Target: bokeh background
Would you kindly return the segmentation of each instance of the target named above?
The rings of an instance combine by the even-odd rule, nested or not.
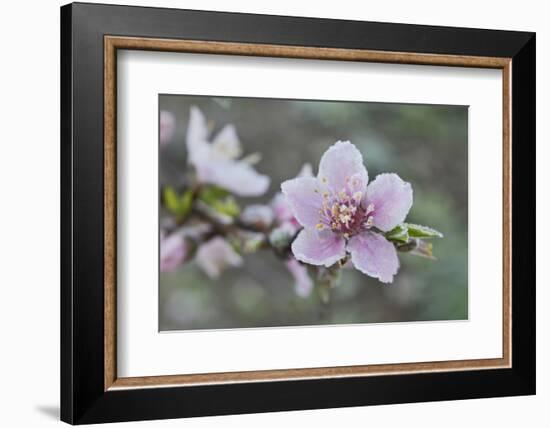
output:
[[[229,122],[235,124],[245,154],[260,152],[263,160],[254,167],[271,178],[270,189],[263,197],[239,199],[242,206],[251,203],[268,203],[279,188],[281,182],[296,175],[305,162],[311,163],[316,174],[319,160],[326,149],[338,140],[349,140],[361,150],[371,180],[380,172],[394,172],[413,186],[414,202],[407,221],[432,227],[442,232],[446,238],[433,241],[435,261],[400,253],[401,268],[391,284],[385,285],[353,269],[344,269],[340,285],[332,289],[330,303],[324,304],[316,292],[304,299],[294,293],[292,277],[282,262],[267,250],[244,256],[244,267],[227,269],[218,280],[211,280],[190,261],[174,271],[160,273],[159,308],[159,330],[176,330],[289,326],[350,323],[403,322],[468,319],[468,110],[466,106],[427,105],[211,97],[205,96],[159,95],[159,108],[173,113],[176,118],[176,131],[172,142],[160,150],[160,185],[179,186],[187,167],[185,139],[190,107],[196,104],[214,125],[214,133]]]

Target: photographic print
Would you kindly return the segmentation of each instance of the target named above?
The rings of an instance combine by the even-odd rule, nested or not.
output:
[[[159,99],[159,331],[459,320],[468,320],[468,107],[463,106],[199,96],[160,94]]]

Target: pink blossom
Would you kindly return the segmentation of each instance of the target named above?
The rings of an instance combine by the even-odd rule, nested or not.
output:
[[[283,193],[278,192],[272,200],[270,204],[274,214],[276,222],[279,226],[283,226],[287,231],[291,225],[295,232],[301,228],[301,226],[295,217],[291,206]],[[313,177],[312,169],[310,164],[304,164],[296,177]]]
[[[197,252],[195,259],[197,264],[210,278],[217,279],[221,275],[222,271],[228,267],[240,267],[243,263],[243,259],[223,237],[216,236],[200,246]]]
[[[308,264],[330,266],[342,259],[349,253],[356,269],[385,283],[391,283],[400,266],[395,246],[379,233],[388,231],[404,221],[412,205],[413,193],[411,185],[405,182],[396,174],[380,174],[369,185],[367,171],[363,163],[362,155],[356,147],[349,142],[337,142],[326,151],[321,159],[317,177],[299,177],[282,183],[281,188],[297,220],[304,229],[299,234],[292,244],[292,252],[297,259]]]
[[[306,297],[310,295],[314,285],[312,280],[308,274],[307,267],[302,264],[294,258],[290,257],[285,263],[286,267],[292,275],[295,282],[294,286],[296,294],[301,297]]]
[[[187,147],[189,155],[189,162],[195,167],[198,180],[202,183],[214,184],[240,196],[260,196],[267,191],[270,181],[269,177],[258,173],[251,165],[253,156],[239,159],[242,154],[242,148],[234,126],[229,124],[222,128],[210,141],[208,127],[205,117],[197,107],[193,106],[190,111],[190,117],[187,132]]]
[[[175,233],[166,237],[161,237],[160,246],[160,272],[167,272],[172,271],[182,264],[188,253],[188,246],[182,235],[178,233]]]
[[[282,242],[286,247],[301,227],[295,217],[291,207],[286,197],[279,191],[272,200],[270,205],[275,217],[275,222],[277,226],[272,231],[270,235],[270,240],[274,246],[278,246]],[[295,281],[295,291],[298,296],[303,297],[308,297],[313,289],[313,282],[308,273],[306,267],[291,255],[286,261],[285,264]],[[312,169],[310,164],[304,164],[301,169],[297,177],[313,177]]]
[[[298,227],[299,226],[295,218],[289,203],[288,203],[286,198],[283,194],[279,192],[274,197],[271,202],[271,206],[276,220],[278,224],[281,224],[287,222],[295,223]]]
[[[162,110],[160,113],[159,136],[160,134],[160,145],[163,146],[167,145],[172,139],[175,133],[176,126],[176,122],[175,117],[171,112]]]

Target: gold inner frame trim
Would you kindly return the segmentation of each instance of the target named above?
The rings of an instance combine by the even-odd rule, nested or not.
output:
[[[224,42],[105,36],[104,41],[104,390],[152,387],[187,386],[210,384],[349,377],[450,371],[506,368],[511,367],[512,358],[511,351],[511,270],[511,190],[512,180],[511,145],[511,58],[506,58],[377,51],[366,50]],[[117,377],[116,338],[117,331],[116,314],[116,182],[116,125],[117,49],[270,57],[428,65],[486,68],[501,69],[503,85],[503,242],[503,321],[502,325],[503,345],[502,358],[427,362],[271,370],[121,378]]]

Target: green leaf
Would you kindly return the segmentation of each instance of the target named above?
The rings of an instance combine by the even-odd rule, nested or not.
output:
[[[225,198],[231,194],[224,189],[214,186],[207,186],[202,189],[199,195],[199,199],[208,204],[213,205],[217,201]]]
[[[190,211],[192,207],[193,197],[193,191],[189,190],[188,190],[181,196],[180,200],[180,204],[179,208],[180,210],[179,214],[181,218],[187,215]]]
[[[443,238],[443,234],[435,229],[425,226],[407,223],[402,224],[407,228],[409,236],[415,238]]]
[[[166,207],[171,213],[179,218],[181,218],[187,215],[191,209],[192,205],[193,197],[193,193],[191,190],[187,190],[180,198],[175,190],[172,187],[168,186],[164,188],[163,193],[164,202]]]
[[[385,233],[385,237],[389,240],[395,242],[399,244],[404,244],[408,243],[411,238],[442,238],[443,234],[436,230],[426,226],[419,225],[407,223],[402,223],[390,231]]]
[[[215,200],[210,206],[219,213],[232,217],[238,216],[240,212],[240,208],[236,202],[233,197],[228,197],[224,200]]]
[[[166,207],[171,213],[176,214],[178,213],[179,209],[179,200],[178,196],[176,192],[172,187],[168,186],[164,188],[163,192],[164,202]]]
[[[400,224],[390,231],[385,234],[385,236],[388,240],[400,243],[407,243],[409,239],[409,236],[408,229],[405,224]]]
[[[231,196],[229,192],[224,189],[214,186],[209,186],[202,189],[198,196],[200,200],[214,209],[218,213],[232,217],[236,217],[240,212],[240,208],[233,197]]]

